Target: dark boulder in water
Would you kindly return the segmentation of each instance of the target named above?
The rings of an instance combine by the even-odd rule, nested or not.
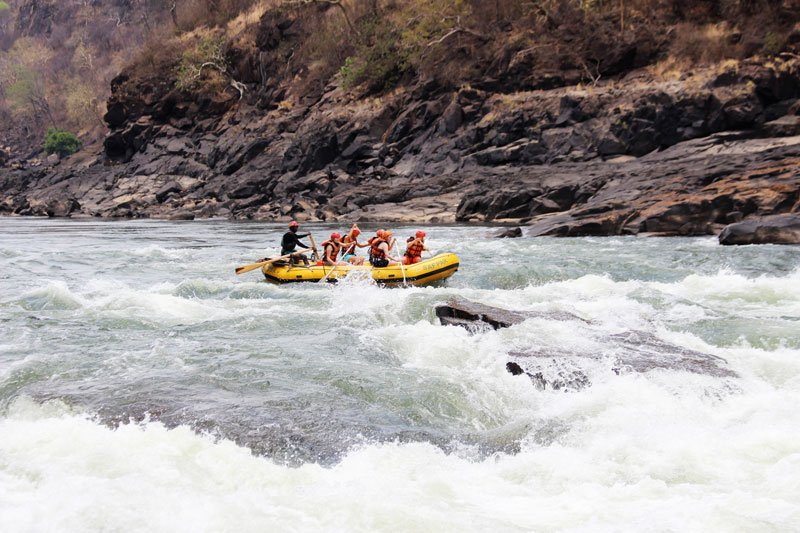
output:
[[[456,325],[471,329],[475,327],[488,326],[495,330],[521,323],[527,318],[524,314],[494,307],[459,298],[453,298],[446,304],[436,306],[436,314],[442,325]]]
[[[800,244],[800,214],[794,213],[790,213],[749,219],[726,226],[719,235],[719,243],[725,245],[764,244]]]
[[[436,314],[442,325],[455,325],[465,327],[471,330],[482,326],[497,329],[508,327],[518,324],[529,318],[546,318],[556,320],[584,320],[577,316],[566,312],[536,312],[530,311],[524,312],[512,311],[475,302],[458,297],[453,297],[445,304],[436,305]]]
[[[580,390],[592,384],[586,372],[587,360],[610,359],[612,371],[617,375],[633,372],[643,373],[654,370],[674,370],[725,378],[738,376],[727,365],[724,359],[673,344],[645,331],[632,330],[604,336],[604,344],[611,343],[614,348],[607,354],[585,353],[566,350],[533,348],[508,353],[511,359],[506,364],[506,369],[513,375],[527,375],[537,388],[570,391]],[[464,327],[473,332],[492,329],[496,330],[517,325],[530,318],[540,318],[557,321],[578,321],[588,324],[586,320],[567,312],[520,312],[495,307],[461,298],[454,298],[436,307],[436,313],[442,325],[454,325]]]
[[[509,361],[506,365],[506,369],[513,375],[519,375],[524,373],[524,370],[517,363]]]
[[[515,228],[511,228],[500,232],[495,235],[495,238],[517,238],[522,236],[522,230],[519,226]]]

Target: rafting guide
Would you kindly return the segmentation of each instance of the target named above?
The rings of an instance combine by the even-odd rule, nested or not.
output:
[[[294,263],[301,261],[307,266],[309,263],[308,258],[304,255],[300,253],[294,253],[297,246],[301,246],[303,248],[310,248],[299,240],[308,236],[310,234],[298,235],[299,223],[293,220],[289,224],[289,230],[283,235],[281,243],[281,256],[288,255],[290,256],[290,261]]]
[[[360,228],[354,223],[344,236],[336,231],[331,232],[328,239],[323,242],[319,251],[311,233],[299,234],[299,222],[292,220],[281,240],[281,256],[273,258],[264,258],[255,263],[236,268],[236,275],[260,268],[267,281],[279,284],[301,282],[336,282],[355,272],[364,272],[377,284],[391,286],[419,286],[444,281],[459,269],[459,257],[452,253],[440,253],[427,259],[422,259],[422,253],[428,250],[425,231],[419,230],[406,239],[406,248],[401,257],[394,256],[400,252],[398,241],[390,230],[378,229],[373,237],[364,242],[359,242]],[[357,255],[358,248],[368,248],[368,259]],[[315,262],[311,264],[305,253],[313,249]],[[310,247],[299,239],[307,238],[311,241]]]

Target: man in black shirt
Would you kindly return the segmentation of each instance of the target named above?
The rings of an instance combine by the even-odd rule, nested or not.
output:
[[[305,265],[309,264],[308,258],[303,254],[297,253],[296,255],[294,252],[297,246],[304,248],[310,248],[306,244],[302,243],[300,239],[308,236],[308,234],[297,235],[299,224],[295,221],[291,221],[289,225],[289,231],[283,235],[281,243],[281,256],[285,255],[292,254],[290,259],[293,264],[301,260]]]

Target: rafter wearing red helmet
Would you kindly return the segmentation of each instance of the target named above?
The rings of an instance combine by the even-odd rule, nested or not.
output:
[[[290,260],[293,264],[302,261],[305,265],[309,264],[308,258],[304,254],[294,253],[297,246],[306,249],[310,247],[299,240],[308,236],[308,234],[298,234],[299,225],[297,221],[292,220],[288,226],[289,230],[283,235],[281,243],[281,256],[292,254]]]
[[[366,247],[370,245],[367,243],[359,243],[357,239],[361,232],[357,225],[353,224],[348,233],[342,238],[341,242],[343,247],[342,254],[342,259],[347,262],[354,265],[361,265],[364,263],[365,259],[356,255],[357,248]]]
[[[332,232],[328,241],[322,242],[323,254],[323,259],[321,263],[328,266],[347,265],[348,263],[336,260],[342,248],[341,235],[337,232]]]
[[[409,237],[407,240],[407,247],[402,261],[404,265],[409,265],[417,263],[422,260],[422,252],[428,249],[425,243],[426,232],[419,230],[415,233],[415,237]]]
[[[370,262],[373,267],[383,268],[387,266],[400,264],[400,261],[390,255],[390,251],[393,246],[392,235],[391,231],[381,230],[376,231],[376,236],[369,240],[370,248]]]

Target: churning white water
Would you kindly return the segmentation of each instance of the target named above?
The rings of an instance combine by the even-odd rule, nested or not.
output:
[[[489,228],[451,226],[427,228],[430,247],[459,253],[462,269],[443,287],[384,290],[357,279],[335,285],[273,286],[262,281],[258,271],[236,277],[234,267],[275,252],[283,228],[272,224],[60,221],[0,219],[0,531],[77,531],[800,531],[800,247],[719,247],[713,238],[492,239]],[[529,320],[506,329],[474,332],[438,324],[433,307],[455,297],[534,314]],[[581,375],[582,381],[557,389],[505,370],[514,359],[546,376]],[[674,356],[681,352],[708,355],[724,372],[688,367]],[[655,369],[625,363],[629,358],[659,359]],[[311,226],[319,242],[331,226]],[[417,228],[399,228],[401,237]]]

